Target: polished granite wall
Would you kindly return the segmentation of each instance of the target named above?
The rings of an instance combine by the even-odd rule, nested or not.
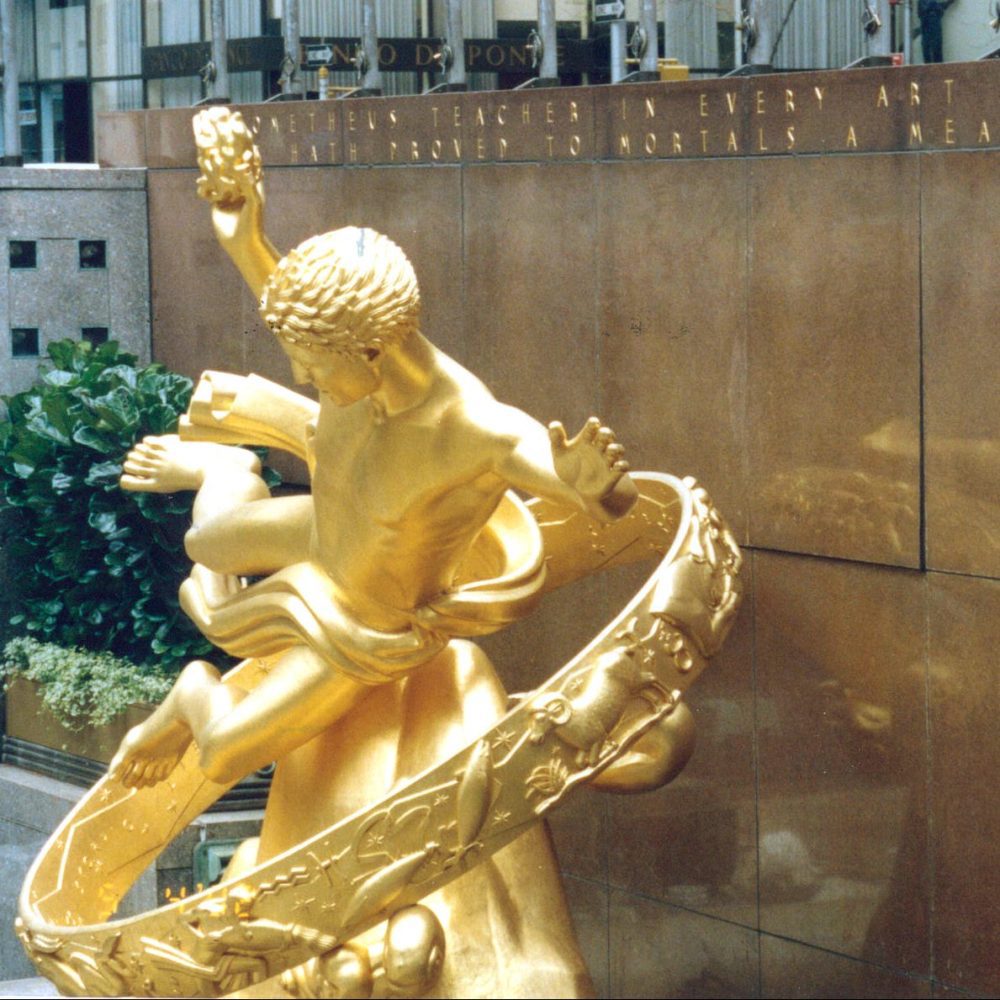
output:
[[[908,146],[905,129],[879,149],[799,153],[622,158],[595,139],[574,158],[395,165],[279,165],[268,168],[268,229],[285,248],[315,232],[354,222],[384,230],[410,254],[422,282],[428,336],[488,381],[500,397],[544,419],[578,424],[594,411],[617,430],[635,467],[695,475],[707,486],[746,547],[747,600],[728,645],[689,695],[700,728],[696,757],[676,782],[655,794],[624,798],[583,795],[553,819],[572,910],[600,992],[610,996],[915,997],[1000,994],[1000,868],[994,843],[1000,820],[1000,670],[1000,450],[995,273],[1000,233],[1000,126],[990,117],[991,146],[976,149],[974,127],[964,142]],[[166,156],[180,112],[108,120],[103,154],[108,162],[149,163],[154,355],[191,375],[213,366],[287,379],[287,367],[257,320],[254,303],[214,241],[189,154]],[[485,643],[512,690],[525,688],[553,671],[615,612],[640,577],[633,571],[553,595],[539,614]],[[827,109],[877,97],[862,74]],[[987,72],[983,115],[993,115],[999,66]],[[700,85],[724,108],[723,80]],[[980,114],[963,91],[967,117]],[[755,122],[742,118],[741,143]]]

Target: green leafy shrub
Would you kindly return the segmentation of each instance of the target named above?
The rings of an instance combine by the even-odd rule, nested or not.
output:
[[[157,703],[167,694],[172,682],[172,676],[139,672],[131,661],[106,653],[64,647],[50,643],[42,643],[27,637],[19,637],[7,643],[0,661],[0,677],[5,683],[15,673],[40,683],[44,703],[66,727],[78,731],[88,726],[105,725],[133,704],[144,702]]]
[[[190,567],[181,542],[190,520],[193,493],[166,494],[128,493],[117,485],[127,450],[145,435],[173,432],[193,390],[191,381],[156,364],[142,366],[112,341],[99,346],[67,341],[48,345],[52,366],[30,390],[6,398],[8,421],[0,423],[0,529],[16,611],[10,624],[39,640],[127,657],[148,673],[174,672],[186,661],[212,649],[178,607],[177,590]]]

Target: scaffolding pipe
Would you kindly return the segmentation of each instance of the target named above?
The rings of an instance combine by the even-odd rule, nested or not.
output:
[[[555,0],[538,0],[538,33],[542,41],[542,54],[539,69],[539,75],[541,79],[549,80],[558,78],[557,58],[557,38]]]
[[[870,7],[880,23],[873,32],[867,35],[867,52],[869,56],[890,56],[892,48],[891,28],[891,13],[889,0],[868,0]]]
[[[639,25],[644,34],[645,42],[645,47],[640,57],[639,72],[658,73],[658,33],[657,0],[642,0],[640,11]]]
[[[298,0],[283,0],[282,17],[284,44],[285,51],[282,68],[281,88],[283,95],[301,95],[299,5]]]
[[[2,61],[4,154],[2,161],[4,165],[21,165],[23,161],[21,142],[19,115],[19,82],[15,36],[14,0],[0,0],[0,57]]]
[[[739,69],[743,64],[743,47],[738,30],[734,30],[734,67]],[[733,19],[734,29],[738,29],[742,23],[743,15],[743,0],[733,0]]]
[[[748,46],[747,63],[751,65],[768,66],[771,61],[771,52],[775,45],[778,27],[778,13],[775,0],[749,0],[749,15],[753,28],[752,43]]]
[[[447,0],[446,19],[447,43],[451,53],[451,61],[447,71],[447,82],[450,87],[464,88],[467,82],[466,75],[465,46],[464,30],[462,8],[462,0]]]
[[[610,61],[611,83],[618,83],[626,76],[626,31],[627,27],[625,19],[618,19],[610,22]]]
[[[903,9],[903,47],[904,61],[905,65],[912,65],[913,61],[912,52],[912,4],[911,0],[904,0]]]
[[[228,102],[230,98],[229,86],[227,41],[225,23],[225,0],[211,0],[211,58],[213,69],[211,92],[211,98],[218,102]]]
[[[362,77],[360,86],[363,92],[380,93],[382,88],[381,72],[379,68],[378,41],[375,0],[362,0],[361,12],[362,16],[361,46],[364,59]]]

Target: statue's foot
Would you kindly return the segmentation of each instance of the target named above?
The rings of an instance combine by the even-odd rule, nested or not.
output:
[[[191,741],[191,734],[187,727],[176,721],[164,723],[157,719],[155,712],[149,719],[128,731],[109,767],[109,777],[118,780],[127,787],[142,787],[154,785],[168,777],[177,765]]]
[[[209,472],[243,472],[260,473],[260,462],[256,455],[243,448],[211,443],[182,441],[177,435],[146,436],[130,451],[124,464],[120,485],[127,490],[145,492],[166,493],[200,488]]]

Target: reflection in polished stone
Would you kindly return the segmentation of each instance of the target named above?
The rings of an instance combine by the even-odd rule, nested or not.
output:
[[[761,929],[824,948],[923,974],[929,972],[929,906],[926,809],[926,730],[924,636],[912,623],[924,620],[924,579],[917,573],[758,553],[755,558],[760,776],[761,872]]]

